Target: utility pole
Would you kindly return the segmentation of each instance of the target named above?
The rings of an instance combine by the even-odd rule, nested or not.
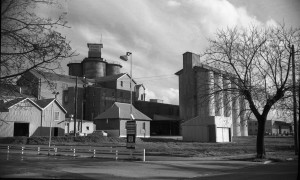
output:
[[[74,120],[74,137],[76,137],[76,128],[77,130],[76,126],[77,112],[77,94],[78,94],[77,90],[78,86],[77,88],[78,84],[78,78],[76,75],[76,79],[75,92],[75,111],[74,115],[75,113],[74,117],[75,115]]]
[[[298,141],[298,132],[297,115],[297,110],[296,93],[296,81],[295,76],[296,78],[295,69],[295,55],[294,46],[293,44],[291,48],[292,58],[292,72],[293,88],[293,112],[294,128],[294,138],[295,150],[295,154],[298,155],[299,146]]]

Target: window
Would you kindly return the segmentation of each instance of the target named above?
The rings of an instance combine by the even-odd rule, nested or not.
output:
[[[64,102],[67,103],[68,101],[68,94],[65,94],[64,98]]]
[[[121,87],[123,87],[123,81],[120,82]]]
[[[60,112],[56,111],[55,113],[54,111],[54,121],[59,121],[60,119]]]
[[[62,83],[62,88],[63,90],[67,90],[68,88],[68,84],[64,83]]]
[[[86,126],[86,130],[89,130],[89,126]]]
[[[146,128],[146,123],[144,121],[143,126],[144,131]]]

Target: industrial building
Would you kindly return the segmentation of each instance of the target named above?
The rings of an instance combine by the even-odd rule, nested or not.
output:
[[[179,115],[179,107],[178,105],[166,104],[162,102],[164,101],[157,99],[150,99],[150,103],[149,101],[136,101],[134,102],[134,106],[140,111],[152,119],[152,121],[150,121],[150,127],[151,125],[150,134],[152,136],[179,136],[180,134],[180,125],[181,121]]]
[[[281,135],[289,135],[293,133],[293,127],[291,123],[275,120],[267,120],[265,126],[265,135],[276,135],[274,136]],[[252,119],[251,119],[249,120],[248,121],[248,131],[249,135],[257,135],[258,127],[258,123],[256,120]]]
[[[0,130],[0,137],[4,137],[25,136],[29,137],[32,136],[49,136],[51,131],[51,136],[63,136],[65,123],[64,123],[66,111],[60,104],[57,100],[53,99],[46,99],[34,101],[29,98],[17,98],[7,102],[0,105],[0,117],[1,121]]]
[[[24,74],[17,82],[19,86],[28,88],[27,94],[33,96],[40,100],[55,97],[57,100],[67,111],[66,117],[68,118],[72,113],[76,119],[81,119],[89,121],[93,121],[95,117],[102,113],[116,102],[128,103],[131,102],[130,84],[133,86],[132,91],[132,101],[138,100],[141,101],[145,101],[145,87],[141,84],[139,84],[126,73],[122,73],[121,70],[122,66],[120,64],[113,62],[109,62],[101,57],[101,49],[103,48],[103,44],[94,44],[88,43],[88,57],[83,59],[81,62],[71,62],[68,64],[69,70],[69,75],[63,75],[52,73],[32,70]]]
[[[245,116],[245,100],[240,96],[232,94],[228,91],[223,91],[221,89],[236,88],[234,76],[228,77],[228,73],[223,72],[215,68],[205,65],[200,62],[200,56],[190,52],[183,53],[183,69],[174,74],[179,75],[179,100],[180,118],[184,120],[182,127],[182,132],[183,140],[188,141],[213,142],[230,142],[233,136],[247,136],[248,134],[247,122]]]

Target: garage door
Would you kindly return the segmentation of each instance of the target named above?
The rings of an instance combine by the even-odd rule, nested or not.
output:
[[[230,142],[230,137],[229,139],[230,135],[230,129],[228,128],[217,128],[217,142]]]

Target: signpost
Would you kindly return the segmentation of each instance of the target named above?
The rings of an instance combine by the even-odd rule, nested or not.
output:
[[[126,122],[127,136],[127,143],[126,145],[127,149],[135,149],[135,145],[136,133],[136,121],[128,121]]]

